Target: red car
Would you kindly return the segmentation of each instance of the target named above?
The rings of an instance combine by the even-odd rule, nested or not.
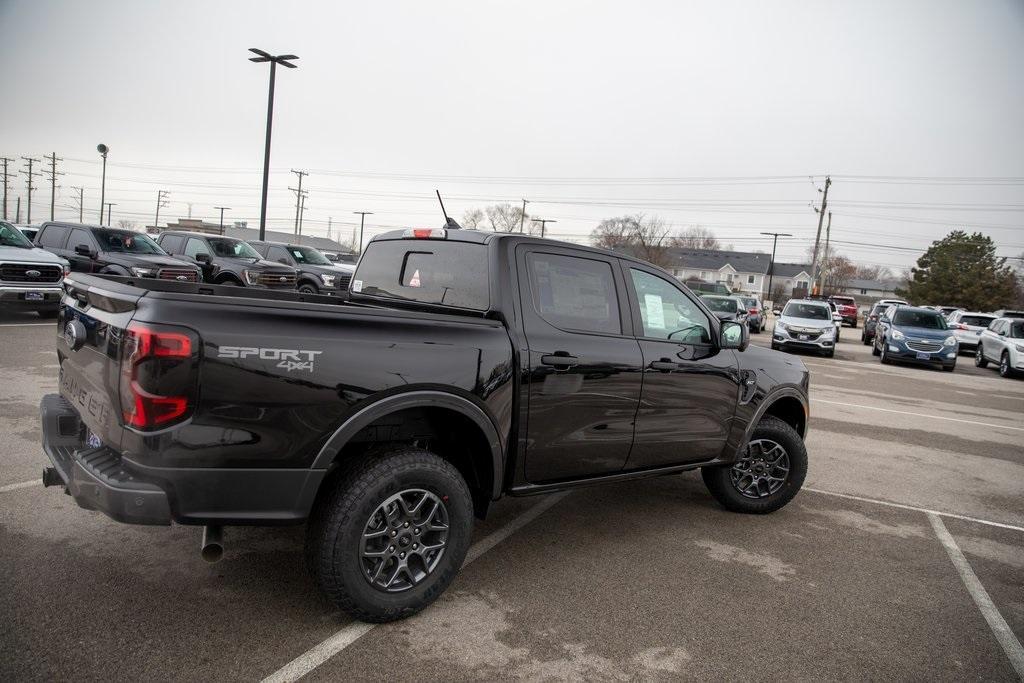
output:
[[[838,311],[842,317],[842,322],[849,325],[854,328],[857,328],[858,310],[855,299],[849,296],[842,296],[834,295],[829,297],[829,301],[833,302],[836,306]]]

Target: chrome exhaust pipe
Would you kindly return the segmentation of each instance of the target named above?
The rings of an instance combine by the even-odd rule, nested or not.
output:
[[[224,550],[222,536],[222,527],[218,525],[209,525],[204,526],[201,546],[201,555],[203,559],[210,563],[214,563],[220,560],[223,556]]]

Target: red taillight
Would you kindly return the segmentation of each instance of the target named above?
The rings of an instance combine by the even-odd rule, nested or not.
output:
[[[758,309],[754,308],[750,308],[749,311],[750,314],[756,314],[758,313]]]
[[[190,359],[193,351],[193,341],[191,336],[184,332],[153,328],[137,323],[130,323],[125,331],[123,340],[120,390],[123,419],[126,425],[142,429],[151,428],[172,422],[186,414],[189,406],[189,396],[184,394],[190,387],[176,386],[173,392],[166,394],[155,393],[143,387],[140,369],[147,362],[169,361]],[[151,368],[146,375],[153,382],[159,383],[164,375],[170,374],[165,367]]]

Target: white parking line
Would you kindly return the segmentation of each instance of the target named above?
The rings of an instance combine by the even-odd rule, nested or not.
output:
[[[55,323],[49,322],[51,323],[16,323],[0,324],[0,327],[13,327],[36,326],[54,326],[55,328]]]
[[[890,507],[907,510],[972,522],[995,527],[1024,532],[1024,527],[952,513],[933,510],[925,508],[876,499],[812,488],[804,485],[803,490],[815,493],[875,504]]]
[[[2,493],[42,485],[41,479],[36,479],[34,480],[1,486],[0,487],[0,493]]]
[[[296,658],[263,680],[263,683],[282,683],[295,681],[306,675],[345,649],[380,624],[355,621]],[[569,492],[561,492],[549,496],[501,528],[475,544],[468,550],[463,568],[536,518],[566,496]]]
[[[946,528],[940,517],[934,514],[928,514],[929,519],[938,538],[943,545],[969,593],[1019,676],[1024,680],[1024,648],[996,607],[952,536]]]
[[[815,398],[813,402],[844,406],[919,417],[940,420],[969,424],[994,428],[1015,430],[1024,432],[1024,427],[1017,427],[949,417],[905,411],[889,409],[871,406],[834,401],[819,398]]]

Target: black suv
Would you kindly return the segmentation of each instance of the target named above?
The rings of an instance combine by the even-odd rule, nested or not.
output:
[[[147,235],[130,230],[62,222],[46,222],[40,228],[35,240],[35,245],[69,261],[71,271],[89,273],[107,274],[195,282],[200,280],[199,270],[195,266],[169,255]]]
[[[265,260],[245,241],[229,237],[184,231],[164,231],[158,238],[159,245],[168,252],[195,263],[201,270],[204,281],[213,284],[295,290],[297,278],[295,269]]]
[[[334,295],[347,290],[355,267],[332,263],[322,252],[308,246],[272,242],[250,241],[249,243],[264,259],[294,267],[297,271],[297,289],[302,293]]]

